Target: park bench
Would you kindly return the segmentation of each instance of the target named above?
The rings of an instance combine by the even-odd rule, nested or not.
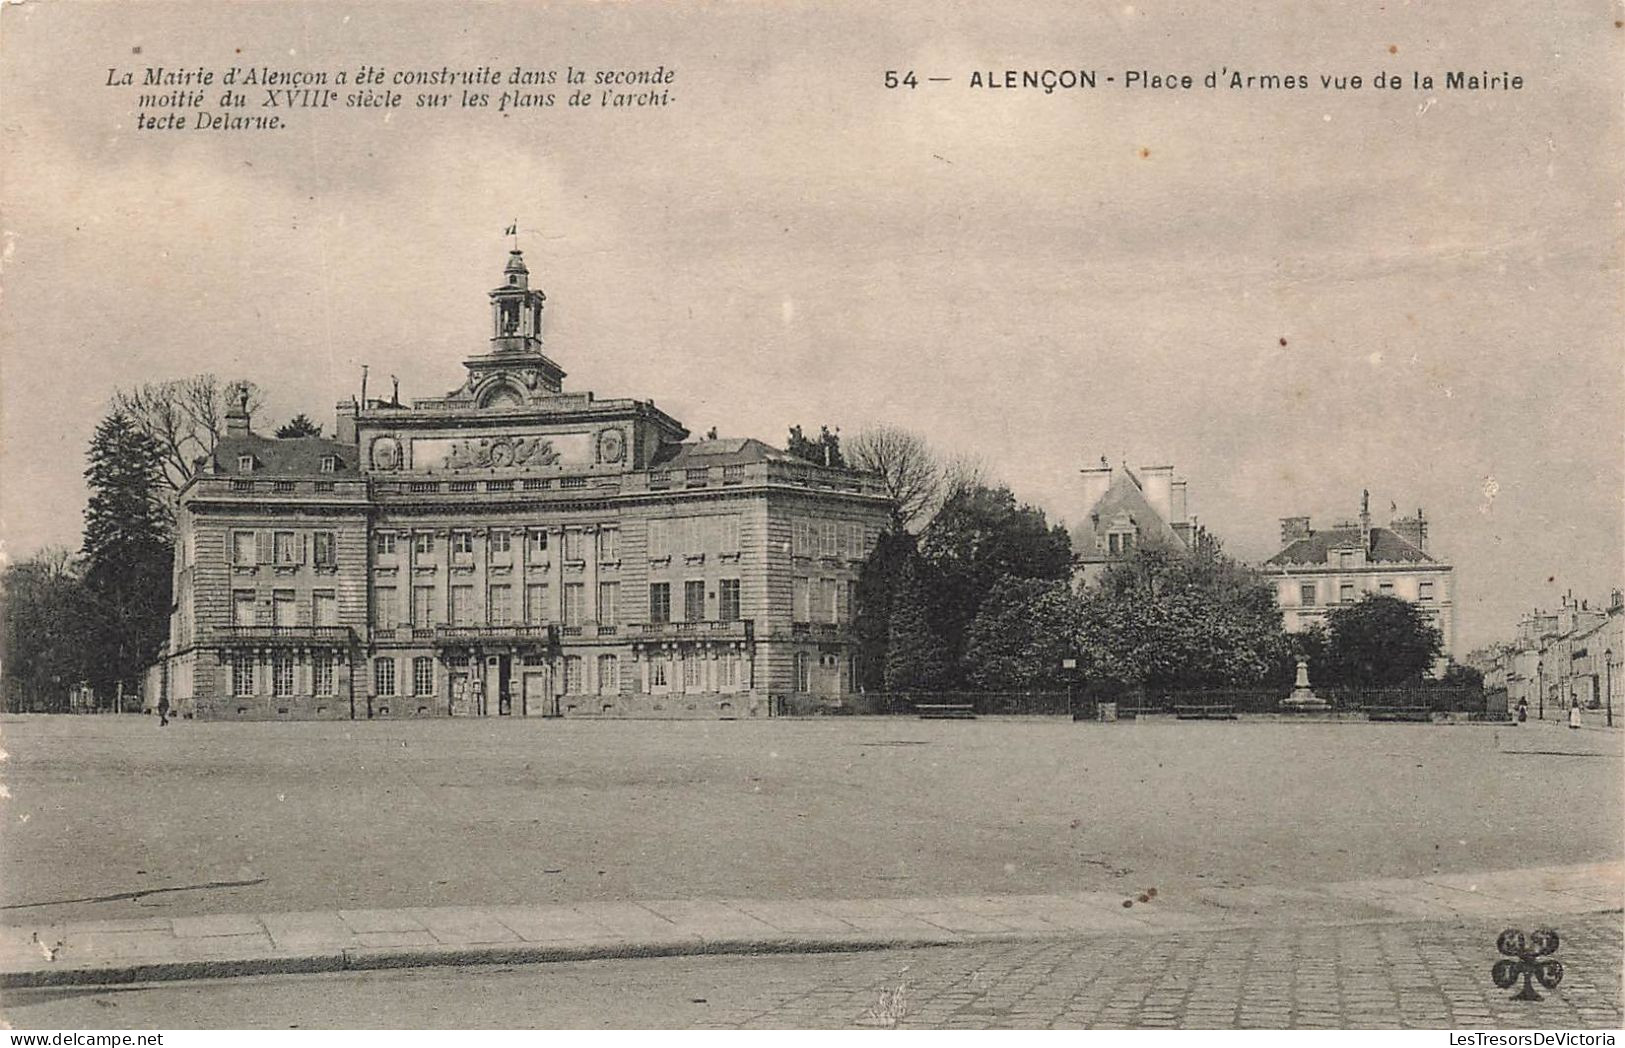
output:
[[[976,715],[974,704],[916,704],[914,708],[920,719],[974,719]]]
[[[1159,707],[1151,706],[1119,706],[1118,715],[1120,719],[1136,719],[1142,716],[1161,714],[1167,711]]]
[[[1402,707],[1368,707],[1366,711],[1367,719],[1371,721],[1381,721],[1430,722],[1432,718],[1430,708],[1410,706]]]
[[[1174,711],[1177,719],[1188,720],[1232,720],[1237,718],[1233,705],[1174,705]]]

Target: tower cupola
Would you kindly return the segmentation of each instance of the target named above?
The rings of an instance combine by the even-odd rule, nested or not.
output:
[[[511,251],[503,273],[503,283],[489,293],[492,304],[492,352],[497,353],[539,352],[543,341],[543,312],[546,296],[541,290],[529,288],[529,273],[520,250],[516,248]]]

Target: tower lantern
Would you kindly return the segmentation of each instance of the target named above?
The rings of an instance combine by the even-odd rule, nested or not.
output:
[[[504,282],[489,293],[492,304],[492,348],[494,353],[539,352],[543,341],[542,315],[546,296],[540,289],[529,289],[529,275],[520,250],[516,248],[511,251],[504,272]]]

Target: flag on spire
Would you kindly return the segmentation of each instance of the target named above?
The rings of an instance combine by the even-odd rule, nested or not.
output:
[[[518,229],[516,220],[515,222],[506,228],[503,235],[516,236]]]

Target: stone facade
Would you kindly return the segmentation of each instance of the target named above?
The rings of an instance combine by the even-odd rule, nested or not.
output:
[[[1428,550],[1427,522],[1420,508],[1415,517],[1393,519],[1386,528],[1372,525],[1367,493],[1358,520],[1337,523],[1331,529],[1315,530],[1307,516],[1281,519],[1283,550],[1264,562],[1262,569],[1275,585],[1286,631],[1297,632],[1322,624],[1330,611],[1370,593],[1391,595],[1415,603],[1442,634],[1443,657],[1436,669],[1441,673],[1454,648],[1454,568]]]
[[[563,391],[564,371],[543,353],[545,301],[515,249],[494,291],[489,351],[464,360],[466,382],[444,398],[342,401],[334,438],[273,439],[253,433],[245,410],[229,415],[227,433],[180,496],[171,636],[162,676],[175,709],[201,717],[235,719],[475,716],[765,716],[778,695],[845,695],[855,679],[850,626],[859,567],[887,519],[887,500],[875,477],[807,462],[751,438],[687,440],[688,431],[650,402]]]

